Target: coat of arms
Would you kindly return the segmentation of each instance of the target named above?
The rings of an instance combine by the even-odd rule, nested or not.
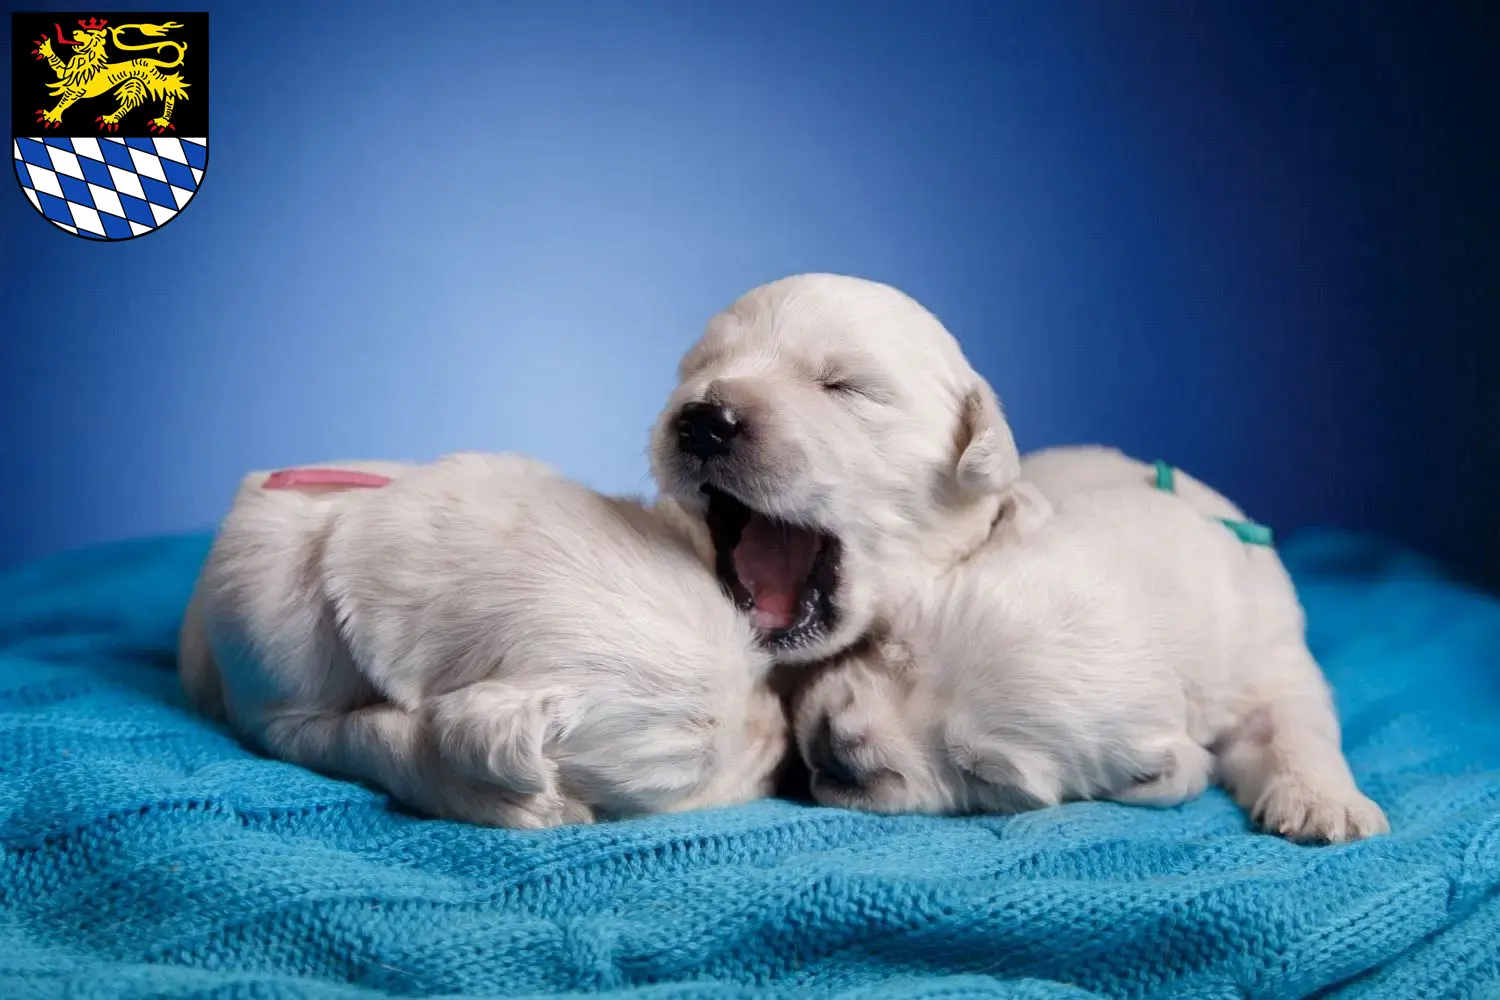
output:
[[[12,22],[12,115],[13,161],[23,193],[42,216],[61,229],[80,237],[106,241],[128,239],[154,232],[181,212],[199,191],[207,165],[208,101],[208,16],[205,12],[145,15],[109,13],[61,21],[58,14],[15,13]]]

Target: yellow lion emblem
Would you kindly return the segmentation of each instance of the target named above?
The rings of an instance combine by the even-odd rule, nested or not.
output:
[[[176,99],[188,99],[187,86],[179,74],[166,75],[161,71],[181,66],[187,48],[186,43],[173,40],[128,45],[120,40],[120,34],[133,30],[149,38],[160,37],[183,26],[173,21],[162,24],[124,24],[110,28],[103,19],[80,20],[71,42],[63,38],[60,26],[56,26],[58,45],[77,46],[66,63],[56,54],[51,38],[44,36],[32,51],[38,60],[46,60],[59,80],[50,85],[50,96],[59,98],[54,108],[37,110],[37,120],[43,128],[60,128],[63,113],[79,100],[98,97],[113,89],[118,106],[112,113],[95,118],[101,130],[117,131],[122,117],[149,99],[164,101],[162,113],[148,121],[151,132],[176,131],[170,120]],[[176,57],[170,62],[149,58],[137,58],[111,62],[108,58],[108,42],[121,51],[176,49]]]

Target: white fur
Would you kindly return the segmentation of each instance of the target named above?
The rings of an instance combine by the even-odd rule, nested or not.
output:
[[[1325,682],[1305,643],[1305,623],[1293,586],[1274,549],[1244,544],[1215,519],[1244,517],[1228,500],[1179,471],[1176,496],[1155,490],[1153,468],[1105,448],[1050,450],[1026,459],[992,540],[962,565],[932,580],[892,621],[882,638],[832,664],[803,692],[796,710],[796,735],[804,756],[826,767],[813,783],[819,801],[881,811],[1009,811],[1101,796],[1141,804],[1170,805],[1198,795],[1216,774],[1263,827],[1300,841],[1345,841],[1387,831],[1382,811],[1358,790],[1339,747],[1339,729]]]
[[[706,505],[699,488],[707,484],[731,494],[756,511],[838,537],[843,547],[840,580],[832,601],[838,616],[833,627],[793,648],[778,650],[778,659],[787,663],[815,663],[853,644],[900,601],[912,578],[951,565],[983,542],[996,513],[1001,491],[1017,476],[1019,457],[991,387],[970,367],[953,337],[918,303],[890,286],[851,277],[814,274],[786,278],[752,290],[711,321],[702,337],[680,362],[679,380],[652,434],[652,464],[661,491],[701,518]],[[706,461],[682,452],[674,428],[684,405],[708,401],[728,405],[744,419],[746,428],[732,455]]]
[[[181,631],[181,678],[199,709],[226,718],[253,744],[294,763],[373,784],[421,812],[489,825],[532,827],[733,803],[767,794],[786,739],[779,702],[764,684],[770,664],[750,629],[721,593],[668,500],[656,509],[592,492],[519,455],[458,454],[429,465],[327,463],[393,476],[384,488],[323,491],[262,489],[265,472],[246,477],[202,572]]]

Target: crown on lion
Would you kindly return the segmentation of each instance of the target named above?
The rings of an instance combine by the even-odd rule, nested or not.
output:
[[[94,31],[101,30],[107,26],[107,20],[96,18],[91,18],[87,20],[79,19],[78,24],[85,30],[92,30]]]

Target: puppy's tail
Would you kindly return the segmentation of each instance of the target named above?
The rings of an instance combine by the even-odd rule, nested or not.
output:
[[[210,645],[201,605],[201,580],[189,602],[179,631],[178,652],[178,665],[180,681],[194,708],[203,715],[221,721],[226,717],[220,673]]]

